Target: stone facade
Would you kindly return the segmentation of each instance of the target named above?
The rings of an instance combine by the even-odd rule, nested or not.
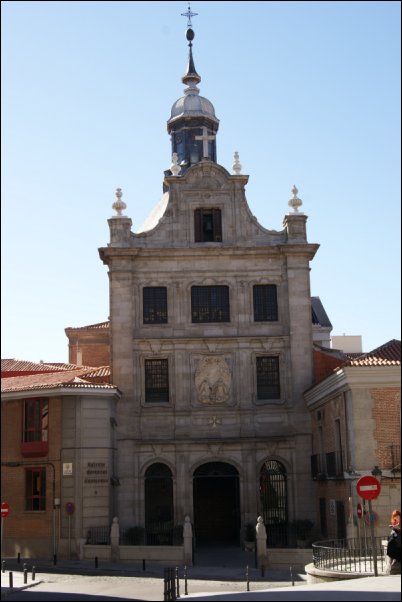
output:
[[[189,168],[183,176],[166,176],[164,184],[168,192],[164,201],[164,211],[152,229],[135,234],[131,230],[131,219],[120,215],[109,219],[110,245],[100,249],[100,256],[109,269],[112,383],[124,393],[117,406],[118,474],[121,484],[118,491],[117,511],[122,528],[146,523],[145,476],[147,469],[155,463],[167,465],[173,477],[174,523],[181,523],[187,513],[194,522],[195,506],[193,479],[195,471],[207,463],[224,463],[236,469],[239,480],[239,527],[249,521],[254,522],[261,509],[259,490],[260,469],[267,460],[279,461],[287,476],[287,518],[311,516],[312,483],[310,471],[311,427],[302,392],[313,383],[313,347],[309,269],[318,245],[308,243],[306,237],[306,216],[299,213],[286,214],[281,232],[264,229],[250,211],[244,194],[248,176],[229,174],[223,167],[206,159]],[[193,323],[191,293],[193,286],[226,286],[229,291],[230,318],[224,322]],[[146,402],[145,362],[151,359],[167,360],[169,379],[169,400],[163,403]],[[278,358],[281,391],[276,399],[260,399],[257,393],[256,361],[259,357]],[[168,322],[161,324],[143,324],[143,287],[166,287]],[[200,209],[207,211],[212,208],[220,210],[222,226],[222,240],[218,242],[195,242],[194,213]],[[274,321],[255,321],[253,309],[253,285],[276,285],[279,316]]]

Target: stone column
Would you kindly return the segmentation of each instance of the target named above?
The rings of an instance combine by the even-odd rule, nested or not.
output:
[[[258,568],[267,567],[268,561],[267,557],[266,538],[266,529],[261,516],[257,517],[256,534],[257,556],[257,562]]]
[[[184,564],[187,566],[192,566],[193,562],[192,557],[193,537],[192,528],[190,517],[186,514],[183,529],[184,551]]]
[[[114,516],[111,528],[110,536],[111,542],[111,556],[112,562],[117,562],[120,560],[119,547],[119,525],[118,518]]]

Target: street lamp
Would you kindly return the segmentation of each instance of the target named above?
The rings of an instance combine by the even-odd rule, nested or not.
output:
[[[55,467],[53,463],[49,461],[37,462],[28,462],[12,461],[7,462],[1,462],[1,466],[11,467],[15,467],[28,466],[49,465],[53,469],[52,492],[53,519],[52,528],[53,550],[53,559],[55,565],[56,563],[56,513],[55,515],[56,508],[55,485]]]

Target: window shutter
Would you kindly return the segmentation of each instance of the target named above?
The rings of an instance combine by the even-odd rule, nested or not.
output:
[[[212,210],[213,216],[213,237],[215,242],[221,242],[222,240],[222,235],[221,214],[221,210],[219,209],[214,209]]]
[[[196,209],[194,212],[194,228],[195,242],[202,242],[202,224],[201,213],[201,209]]]

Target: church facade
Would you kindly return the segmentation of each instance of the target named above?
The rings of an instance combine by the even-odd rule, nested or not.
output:
[[[196,71],[192,53],[193,30],[188,27],[189,59],[183,82],[186,86],[183,97],[174,103],[167,124],[172,143],[172,165],[163,178],[163,197],[141,229],[134,233],[118,188],[115,216],[109,219],[110,242],[98,251],[109,272],[111,381],[122,393],[116,408],[117,477],[120,485],[114,488],[114,506],[122,529],[141,526],[155,543],[168,543],[175,526],[189,516],[193,525],[196,544],[237,544],[246,525],[262,515],[267,527],[268,545],[291,545],[289,523],[297,518],[314,520],[313,489],[310,466],[311,444],[311,424],[302,393],[313,384],[313,331],[309,271],[318,245],[307,242],[306,216],[297,210],[301,202],[294,187],[290,212],[284,216],[283,231],[266,230],[250,212],[245,193],[248,177],[242,174],[237,155],[232,174],[216,162],[218,122],[212,103],[198,94],[200,77]]]

